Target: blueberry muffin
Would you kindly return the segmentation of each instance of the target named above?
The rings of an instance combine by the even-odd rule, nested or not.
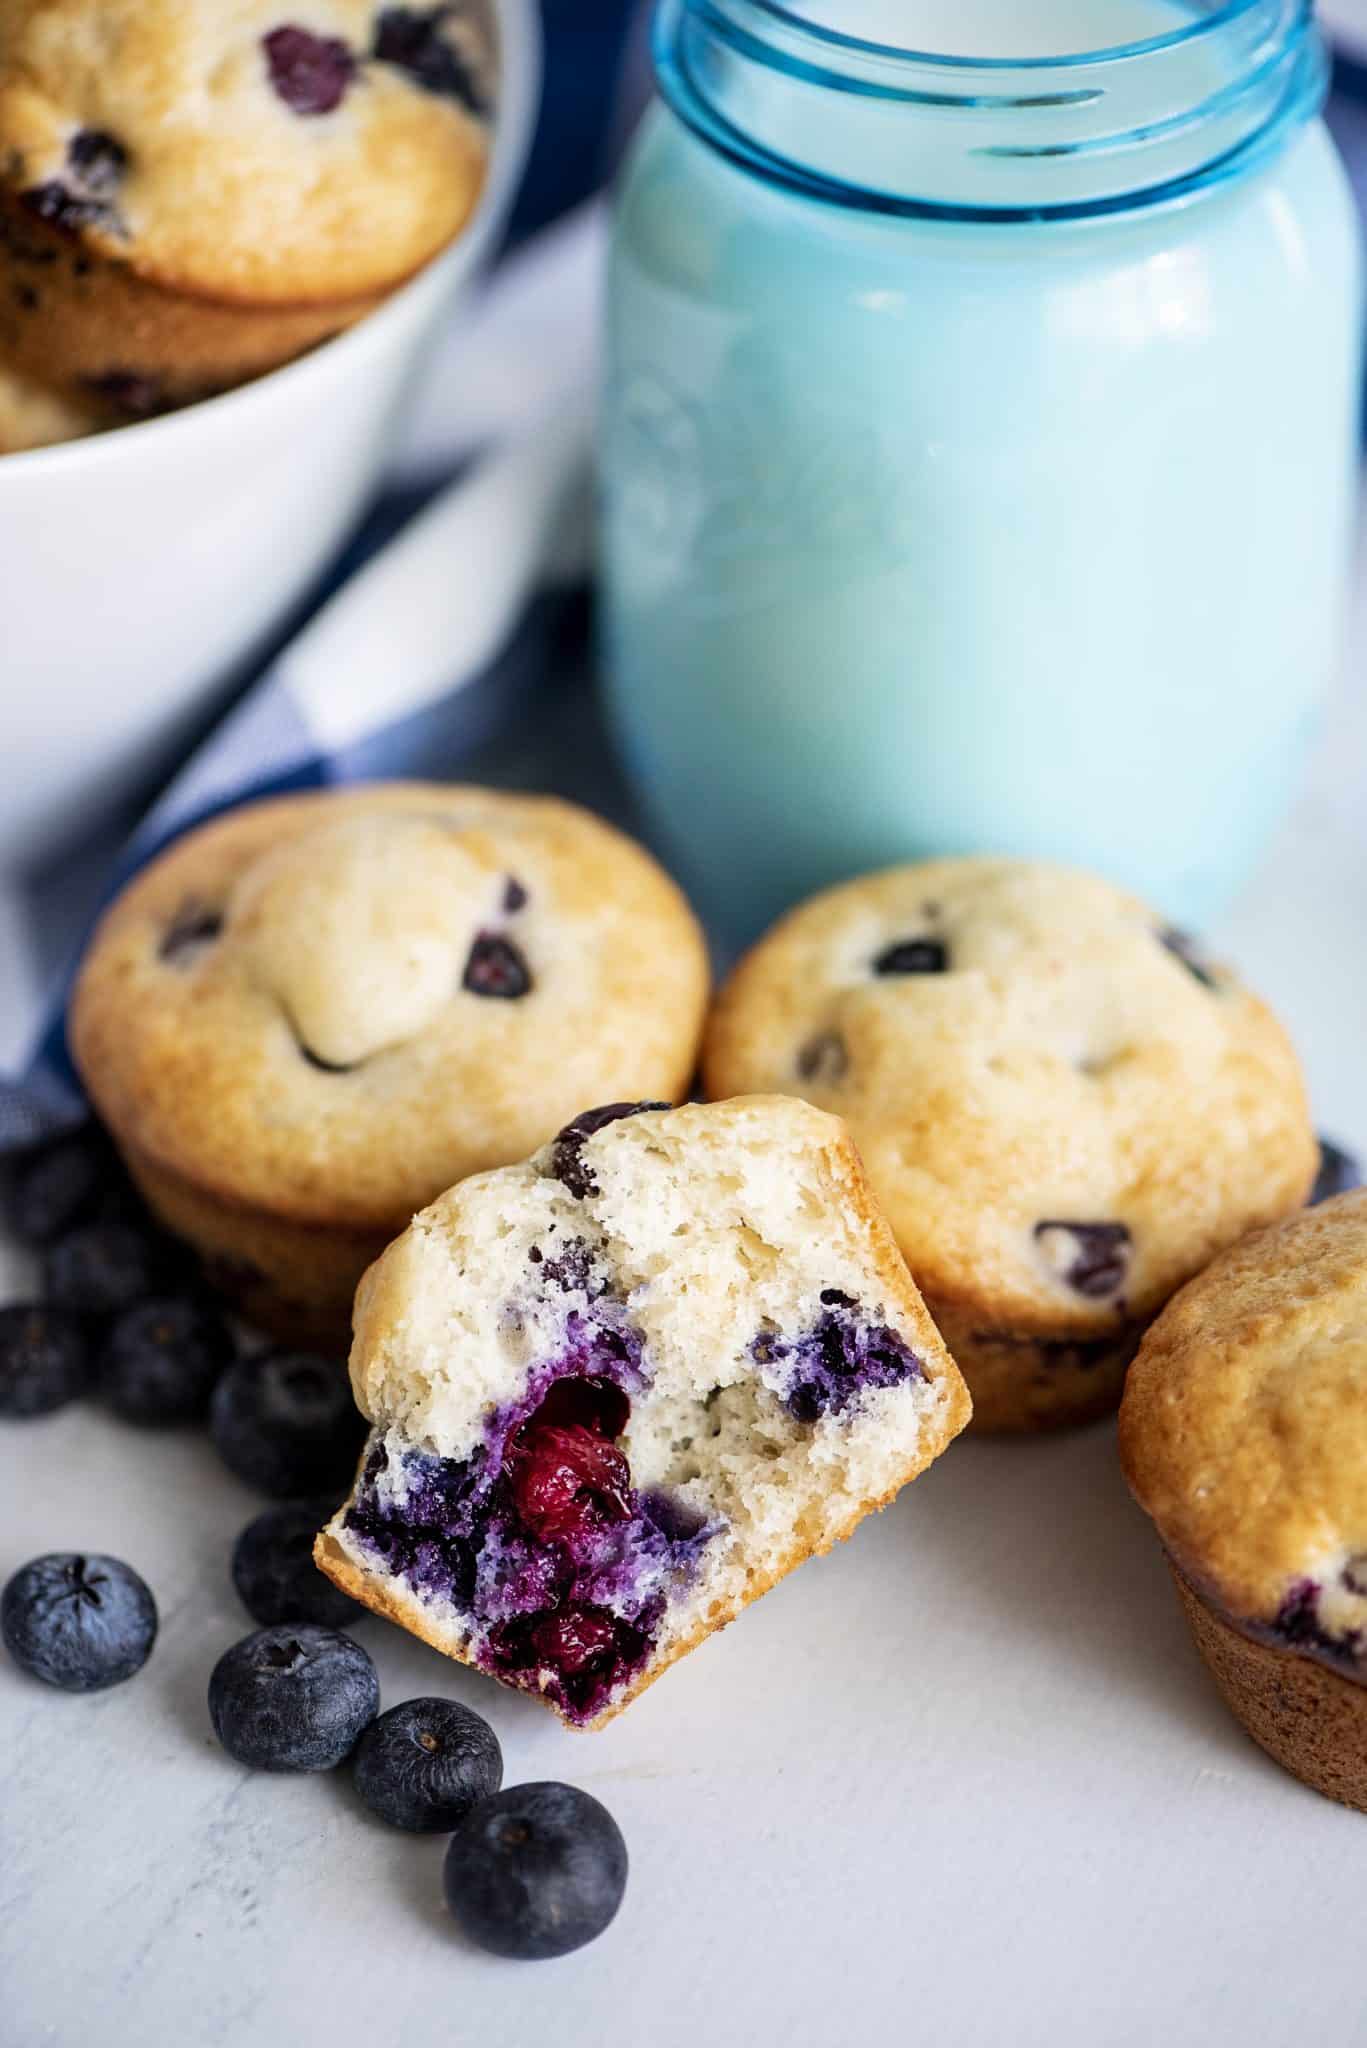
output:
[[[1246,1230],[1300,1207],[1315,1176],[1317,1153],[1298,1064],[1282,1028],[1258,1000],[1133,898],[1089,875],[1023,860],[959,859],[891,870],[822,894],[783,919],[741,964],[720,997],[707,1034],[704,1077],[710,1095],[785,1089],[845,1116],[906,1258],[972,1390],[977,1428],[1019,1431],[1080,1421],[1113,1409],[1142,1330],[1176,1289]]]
[[[601,1724],[679,1658],[813,1553],[827,1550],[933,1461],[966,1423],[969,1398],[870,1197],[856,1153],[841,1123],[799,1102],[775,1098],[678,1109],[623,1104],[581,1116],[529,1162],[464,1182],[419,1216],[366,1277],[358,1293],[351,1371],[355,1399],[374,1427],[353,1496],[320,1536],[314,1558],[339,1587],[449,1655],[541,1698],[574,1727]]]
[[[1367,1812],[1367,1194],[1358,1191],[1244,1239],[1180,1293],[1147,1334],[1130,1374],[1121,1413],[1120,1450],[1131,1488],[1155,1524],[1198,1647],[1230,1707],[1256,1741],[1283,1766],[1322,1793]]]
[[[464,225],[483,185],[496,89],[496,37],[487,0],[406,9],[353,0],[243,0],[5,0],[0,30],[0,357],[114,418],[135,417],[220,390],[277,365],[352,323],[438,252]]]
[[[0,455],[16,453],[77,439],[95,430],[100,422],[94,410],[80,406],[69,398],[25,376],[0,360]]]
[[[243,807],[189,834],[136,878],[99,925],[78,979],[70,1017],[71,1050],[90,1095],[155,1212],[200,1251],[252,1320],[301,1343],[346,1342],[352,1293],[363,1270],[419,1209],[463,1176],[526,1156],[588,1100],[627,1094],[669,1099],[686,1091],[695,1065],[709,982],[703,939],[682,895],[640,847],[587,813],[558,801],[443,785],[389,784],[299,796]]]

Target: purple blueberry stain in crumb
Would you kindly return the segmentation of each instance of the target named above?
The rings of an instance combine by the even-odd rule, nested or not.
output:
[[[187,966],[221,937],[224,926],[223,915],[220,911],[195,899],[187,899],[178,909],[164,933],[158,949],[159,958],[170,965]]]
[[[390,8],[379,13],[371,53],[375,61],[393,66],[425,92],[457,102],[475,117],[484,118],[490,111],[488,100],[471,68],[443,30],[458,17],[458,7],[449,4],[426,8]]]
[[[503,897],[503,909],[506,915],[515,915],[527,906],[529,899],[529,892],[519,880],[510,876],[506,881]]]
[[[294,25],[283,25],[264,36],[262,44],[271,85],[279,98],[298,116],[320,116],[334,112],[344,99],[357,71],[357,59],[344,40],[321,36]]]
[[[1176,928],[1167,928],[1158,934],[1160,942],[1166,951],[1181,963],[1198,983],[1212,992],[1218,992],[1220,984],[1213,970],[1203,957],[1196,943],[1190,935]]]
[[[528,1253],[530,1262],[541,1267],[543,1284],[552,1285],[564,1293],[584,1293],[592,1302],[611,1292],[610,1283],[604,1271],[596,1265],[589,1246],[583,1239],[573,1239],[565,1243],[552,1257],[538,1246],[533,1246]]]
[[[1046,1264],[1054,1276],[1087,1300],[1111,1300],[1119,1295],[1126,1282],[1133,1246],[1131,1230],[1124,1223],[1091,1223],[1047,1220],[1035,1225],[1034,1237]]]
[[[642,1101],[634,1103],[616,1103],[585,1112],[560,1131],[553,1143],[551,1172],[580,1200],[597,1195],[601,1191],[583,1157],[583,1150],[588,1140],[613,1123],[643,1114],[668,1110],[673,1105],[657,1101]]]
[[[949,949],[943,940],[932,937],[918,937],[897,942],[889,946],[875,959],[873,971],[880,979],[922,975],[938,975],[948,972],[950,963]]]
[[[752,1354],[796,1421],[810,1424],[853,1408],[867,1392],[925,1379],[924,1367],[902,1338],[889,1327],[862,1313],[854,1299],[836,1288],[821,1292],[823,1311],[809,1331],[794,1340],[763,1331],[752,1344]]]
[[[81,129],[69,140],[62,174],[22,193],[23,202],[31,213],[48,224],[73,233],[89,226],[114,230],[120,226],[116,198],[128,167],[128,153],[118,139],[104,131]]]
[[[1315,1580],[1307,1578],[1295,1583],[1286,1595],[1272,1629],[1273,1635],[1288,1647],[1307,1650],[1338,1662],[1352,1663],[1358,1660],[1364,1650],[1364,1631],[1359,1628],[1333,1635],[1322,1625],[1320,1610],[1322,1587]]]
[[[820,1082],[832,1086],[843,1080],[848,1072],[850,1063],[848,1050],[842,1037],[837,1032],[826,1032],[809,1041],[800,1051],[797,1060],[797,1070],[800,1078],[808,1082]]]
[[[479,1450],[462,1462],[374,1445],[355,1502],[345,1511],[345,1528],[421,1598],[444,1600],[469,1620],[479,1668],[553,1701],[572,1721],[590,1722],[649,1661],[671,1590],[689,1582],[715,1526],[668,1494],[636,1492],[619,1439],[630,1418],[632,1394],[643,1388],[639,1338],[611,1320],[601,1326],[572,1313],[562,1355],[532,1375],[523,1399],[491,1415]]]
[[[486,931],[478,934],[473,942],[463,974],[462,987],[468,992],[481,997],[503,1000],[517,1000],[529,994],[533,987],[533,978],[523,953],[511,940],[500,934]]]

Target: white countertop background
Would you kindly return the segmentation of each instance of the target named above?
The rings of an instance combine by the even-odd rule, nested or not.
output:
[[[1225,1712],[1190,1646],[1154,1540],[1119,1479],[1111,1425],[1039,1444],[964,1442],[837,1554],[807,1566],[692,1656],[601,1735],[584,1736],[372,1619],[356,1630],[378,1662],[386,1705],[427,1690],[462,1698],[489,1715],[504,1746],[507,1782],[562,1776],[598,1794],[621,1822],[633,1862],[624,1910],[602,1941],[561,1962],[518,1967],[467,1946],[440,1903],[441,1840],[403,1837],[368,1817],[345,1776],[276,1778],[243,1771],[216,1748],[203,1699],[212,1662],[249,1625],[227,1577],[231,1541],[261,1503],[224,1473],[201,1436],[141,1434],[82,1407],[0,1433],[0,1578],[46,1548],[108,1549],[141,1569],[160,1601],[162,1633],[148,1668],[129,1685],[89,1700],[51,1693],[0,1663],[0,2048],[454,2048],[487,2041],[513,2048],[847,2048],[905,2040],[936,2048],[1195,2048],[1367,2043],[1361,1911],[1367,1820],[1322,1801],[1264,1760]],[[1323,1127],[1367,1150],[1367,694],[1343,691],[1306,795],[1262,874],[1217,939],[1289,1020],[1305,1056]],[[1367,551],[1346,674],[1367,661]]]

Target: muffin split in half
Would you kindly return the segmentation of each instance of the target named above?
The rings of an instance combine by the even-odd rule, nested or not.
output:
[[[318,1540],[317,1562],[339,1586],[445,1652],[543,1698],[576,1727],[608,1719],[674,1661],[811,1554],[830,1548],[934,1459],[968,1420],[969,1398],[866,1189],[853,1146],[838,1121],[795,1101],[755,1100],[669,1111],[626,1105],[581,1118],[527,1164],[469,1180],[423,1213],[366,1277],[358,1294],[352,1386],[374,1429],[354,1496]]]

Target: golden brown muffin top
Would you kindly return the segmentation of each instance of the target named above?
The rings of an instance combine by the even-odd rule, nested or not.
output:
[[[1085,1338],[1154,1311],[1183,1281],[1247,1229],[1299,1207],[1311,1188],[1318,1154],[1297,1058],[1279,1022],[1230,972],[1209,964],[1142,902],[1096,877],[1046,863],[962,858],[890,870],[820,894],[784,918],[741,963],[719,998],[707,1035],[704,1070],[708,1093],[795,1092],[846,1118],[917,1282],[928,1297],[982,1317],[984,1328]]]
[[[98,927],[79,978],[70,1019],[73,1054],[97,1108],[121,1143],[217,1197],[298,1220],[362,1229],[402,1222],[460,1177],[524,1157],[586,1107],[626,1096],[671,1099],[685,1091],[693,1070],[707,995],[707,962],[699,928],[679,890],[639,846],[588,813],[561,801],[455,786],[404,783],[366,786],[248,805],[191,833],[137,877]]]
[[[1244,1239],[1181,1292],[1149,1331],[1131,1370],[1121,1415],[1121,1453],[1129,1483],[1180,1569],[1234,1617],[1273,1630],[1282,1641],[1353,1667],[1367,1657],[1367,1190],[1343,1196]]]
[[[275,303],[354,298],[386,289],[422,265],[456,233],[472,209],[484,178],[497,68],[494,29],[486,0],[409,8],[348,0],[7,0],[0,12],[0,175],[21,203],[157,283],[210,298]]]

